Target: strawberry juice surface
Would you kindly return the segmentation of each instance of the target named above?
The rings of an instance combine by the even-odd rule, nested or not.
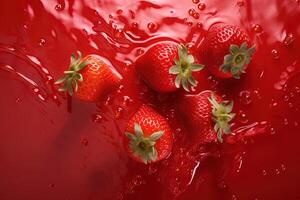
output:
[[[0,200],[7,200],[141,200],[155,199],[168,200],[174,199],[185,200],[206,199],[204,200],[251,200],[300,199],[299,183],[300,179],[299,135],[300,119],[300,4],[298,0],[152,0],[145,1],[131,0],[1,0],[0,5],[0,125],[0,162]],[[151,90],[138,76],[135,69],[135,61],[153,45],[162,41],[173,41],[186,44],[195,57],[208,29],[214,24],[220,22],[237,25],[246,31],[256,46],[256,51],[246,72],[239,80],[231,79],[225,80],[217,79],[210,75],[205,68],[200,72],[199,85],[190,93],[196,93],[210,89],[222,94],[223,98],[234,101],[234,111],[237,115],[233,121],[232,130],[235,135],[231,143],[224,143],[217,146],[198,146],[197,155],[190,156],[191,136],[177,110],[177,98],[187,92],[181,89],[177,92],[168,94],[159,94]],[[85,55],[96,54],[108,60],[123,77],[122,83],[116,90],[97,103],[87,103],[68,98],[58,93],[54,83],[68,66],[70,61],[70,54],[79,50]],[[158,163],[147,165],[133,161],[126,152],[123,142],[127,122],[142,104],[152,105],[168,120],[174,135],[173,151],[168,158]]]

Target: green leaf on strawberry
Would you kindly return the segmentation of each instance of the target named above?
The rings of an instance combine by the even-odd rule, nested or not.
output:
[[[73,54],[71,55],[71,59],[69,69],[66,71],[64,71],[64,75],[54,83],[57,84],[64,84],[58,90],[61,92],[66,92],[70,95],[73,96],[74,92],[76,92],[78,89],[78,82],[82,82],[83,81],[83,77],[80,73],[81,70],[86,67],[89,63],[88,61],[82,61],[82,55],[80,51],[78,51],[78,57],[76,58],[77,57]]]
[[[125,134],[130,141],[129,146],[134,156],[138,157],[146,164],[157,160],[157,151],[155,148],[155,144],[158,139],[164,134],[164,131],[159,131],[152,133],[149,137],[145,137],[143,131],[141,127],[138,123],[134,123],[134,134],[127,132],[125,132]]]
[[[220,142],[223,142],[222,135],[223,137],[223,134],[227,135],[231,134],[231,128],[230,121],[235,117],[235,113],[231,113],[233,108],[233,101],[229,102],[225,101],[220,103],[218,103],[214,96],[210,96],[212,97],[208,99],[212,106],[212,120],[215,122],[214,129],[217,134],[217,137]]]
[[[190,91],[189,87],[191,86],[195,86],[197,85],[197,81],[193,78],[192,73],[198,71],[202,70],[204,67],[203,65],[194,63],[195,61],[194,57],[192,55],[188,54],[188,50],[186,46],[182,45],[178,45],[178,59],[174,58],[174,63],[176,64],[169,68],[169,73],[175,75],[177,75],[175,80],[175,84],[176,88],[180,88],[181,84],[184,89],[185,90],[189,92]]]
[[[255,45],[250,48],[247,47],[247,43],[245,41],[244,44],[243,42],[239,48],[237,45],[231,44],[229,50],[229,54],[225,55],[224,58],[224,62],[220,67],[220,71],[224,72],[225,73],[231,73],[232,77],[239,79],[241,73],[245,73],[245,66],[249,64],[252,56],[255,50]]]

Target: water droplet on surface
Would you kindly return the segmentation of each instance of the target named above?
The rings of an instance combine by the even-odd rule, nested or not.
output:
[[[278,175],[280,174],[280,170],[279,169],[275,169],[275,174]]]
[[[51,182],[48,186],[49,188],[53,188],[55,185],[52,183]]]
[[[145,51],[144,49],[140,48],[136,50],[136,56],[142,55]]]
[[[197,26],[198,29],[203,29],[203,24],[200,22],[198,22],[196,26]]]
[[[267,175],[267,171],[266,170],[262,170],[262,175],[265,176]]]
[[[44,46],[46,42],[45,39],[41,38],[39,42],[39,46]]]
[[[231,198],[231,200],[237,200],[238,199],[236,195],[234,193]]]
[[[201,3],[198,5],[198,9],[202,11],[205,10],[206,6],[206,4],[205,3]]]
[[[88,140],[84,138],[80,138],[82,139],[80,141],[82,145],[87,146],[88,144]]]
[[[294,42],[295,38],[294,35],[290,33],[289,35],[288,33],[283,41],[283,43],[285,46],[289,46]]]
[[[151,22],[150,23],[149,22],[147,26],[150,32],[155,32],[157,29],[157,25],[155,23]]]
[[[191,10],[190,8],[188,12],[190,16],[193,16],[195,12],[195,9],[191,8]]]
[[[284,124],[286,127],[289,123],[287,118],[285,118],[284,120]]]
[[[93,122],[98,123],[100,123],[102,121],[103,117],[99,114],[95,114],[91,116],[93,117],[92,118]]]
[[[270,134],[273,135],[277,132],[276,131],[273,127],[270,127]]]
[[[133,30],[137,30],[138,28],[138,23],[137,22],[133,22],[131,25],[131,27]]]
[[[129,103],[133,101],[132,100],[129,96],[123,96],[123,103],[121,103],[125,106],[128,106]]]
[[[122,116],[124,109],[120,107],[118,107],[115,113],[115,119],[120,119]]]
[[[193,0],[191,1],[195,4],[197,4],[201,1],[199,0]]]
[[[279,54],[277,50],[275,49],[274,48],[271,52],[273,58],[275,59],[279,59]]]
[[[248,105],[252,102],[251,95],[250,91],[246,90],[242,91],[239,93],[240,100],[243,104]]]
[[[283,164],[281,164],[281,169],[282,171],[286,171],[286,166]]]
[[[65,6],[63,5],[65,4],[58,4],[55,6],[55,10],[58,11],[63,11]]]
[[[246,114],[241,110],[238,112],[238,117],[237,115],[238,120],[242,123],[247,123],[249,121]]]
[[[258,33],[262,33],[263,31],[262,27],[258,24],[254,24],[252,28],[253,28],[254,32]]]
[[[22,100],[18,97],[19,98],[16,98],[15,102],[18,103],[22,102],[20,101]]]
[[[120,15],[124,12],[123,11],[122,9],[118,9],[116,13],[119,15]]]
[[[193,15],[193,18],[198,19],[199,19],[200,16],[199,13],[195,12]]]

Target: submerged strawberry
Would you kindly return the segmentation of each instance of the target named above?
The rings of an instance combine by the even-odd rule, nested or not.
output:
[[[205,40],[203,42],[199,55],[202,62],[206,65],[208,70],[214,75],[221,78],[228,78],[233,77],[239,79],[241,74],[244,73],[250,61],[255,49],[255,46],[250,47],[251,45],[250,38],[243,30],[236,26],[223,24],[219,24],[212,26],[209,30]]]
[[[126,144],[130,157],[137,161],[142,162],[146,164],[159,161],[167,157],[171,152],[173,140],[172,133],[167,121],[164,117],[160,115],[152,108],[143,104],[130,120],[127,127],[125,134],[129,140],[126,140]]]
[[[196,95],[188,95],[183,97],[180,102],[179,106],[179,110],[183,118],[192,131],[196,136],[197,143],[206,143],[220,141],[218,142],[223,142],[222,136],[225,134],[227,135],[231,133],[230,128],[231,128],[230,121],[234,118],[235,114],[231,113],[233,108],[233,102],[222,101],[220,97],[211,91],[204,91]]]
[[[180,45],[176,43],[172,42],[162,42],[151,47],[137,62],[137,70],[146,83],[153,89],[159,92],[171,92],[175,91],[182,86],[186,91],[189,91],[189,86],[197,86],[197,81],[192,77],[193,72],[200,71],[203,67],[203,65],[193,63],[196,62],[195,61],[193,56],[189,54],[187,49],[184,45]]]
[[[64,72],[64,76],[57,80],[55,84],[62,84],[62,87],[58,90],[62,92],[67,92],[70,96],[74,96],[81,100],[89,102],[93,102],[97,101],[113,89],[119,85],[122,79],[121,75],[111,66],[100,57],[96,55],[89,55],[83,58],[82,57],[81,52],[78,52],[78,57],[77,59],[73,53],[71,56],[71,61],[70,66],[68,70]]]

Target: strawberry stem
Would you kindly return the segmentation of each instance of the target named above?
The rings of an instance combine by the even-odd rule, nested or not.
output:
[[[78,82],[82,82],[83,81],[83,77],[80,73],[81,70],[89,64],[90,63],[86,61],[82,61],[82,55],[80,51],[78,51],[78,58],[73,54],[71,55],[71,59],[69,69],[65,71],[64,70],[64,75],[55,82],[55,84],[62,85],[58,90],[58,91],[67,93],[71,96],[73,96],[75,91],[76,93],[78,89]]]
[[[222,143],[223,141],[222,137],[224,133],[226,135],[232,134],[231,133],[230,127],[231,129],[230,121],[235,117],[235,113],[231,113],[233,108],[233,101],[229,102],[231,103],[225,102],[218,103],[213,95],[209,98],[208,99],[212,106],[212,120],[215,122],[214,129],[216,131],[218,140]]]
[[[220,67],[220,71],[224,72],[225,73],[231,73],[232,77],[238,79],[240,78],[240,74],[245,73],[245,66],[249,64],[251,60],[253,54],[255,50],[255,45],[250,48],[247,47],[247,43],[245,42],[239,47],[236,45],[232,44],[229,49],[229,54],[225,55],[224,58],[224,62]]]
[[[176,65],[171,66],[169,70],[169,74],[177,75],[175,80],[175,84],[176,88],[180,88],[181,84],[184,89],[185,90],[189,92],[189,88],[191,84],[191,86],[195,86],[197,85],[197,81],[193,78],[192,73],[198,71],[202,70],[204,67],[203,65],[194,63],[195,61],[194,57],[192,55],[188,54],[188,50],[186,46],[182,44],[178,46],[178,59],[174,58],[174,64]]]
[[[134,123],[134,134],[127,132],[125,132],[125,134],[130,141],[129,144],[130,150],[132,151],[133,155],[139,158],[146,164],[157,160],[157,152],[155,148],[155,144],[156,142],[164,133],[163,131],[159,131],[155,132],[151,135],[148,137],[145,136],[141,127],[138,123]]]

